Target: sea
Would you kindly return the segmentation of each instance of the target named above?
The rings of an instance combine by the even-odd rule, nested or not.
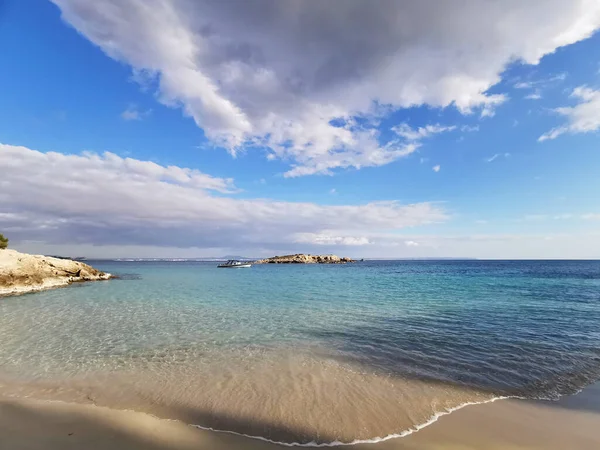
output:
[[[405,436],[464,406],[509,398],[554,399],[577,392],[600,379],[600,261],[443,261],[366,261],[343,265],[256,265],[248,269],[218,269],[215,262],[175,261],[88,261],[93,266],[119,276],[116,280],[77,284],[65,288],[0,299],[0,391],[2,395],[95,404],[112,408],[141,411],[208,429],[235,433],[287,445],[319,447],[378,441]]]

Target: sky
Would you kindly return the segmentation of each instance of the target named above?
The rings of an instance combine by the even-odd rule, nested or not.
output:
[[[458,2],[387,0],[232,0],[225,2],[182,0],[0,0],[0,230],[16,249],[29,252],[94,257],[203,257],[233,254],[254,257],[301,252],[371,258],[452,257],[499,258],[600,258],[600,0],[465,0]]]

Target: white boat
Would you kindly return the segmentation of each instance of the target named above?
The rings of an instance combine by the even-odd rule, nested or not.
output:
[[[251,267],[251,263],[238,261],[239,260],[229,260],[225,263],[221,264],[216,267],[221,268],[249,268]]]

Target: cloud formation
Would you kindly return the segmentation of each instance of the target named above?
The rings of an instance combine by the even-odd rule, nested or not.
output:
[[[321,245],[366,245],[371,243],[365,233],[375,233],[384,230],[397,230],[446,220],[448,216],[440,207],[429,203],[403,204],[392,201],[376,202],[360,205],[329,206],[312,203],[286,202],[263,199],[242,199],[233,197],[237,190],[232,179],[213,177],[196,170],[121,157],[112,153],[71,155],[40,152],[23,147],[0,144],[0,228],[15,242],[25,239],[54,244],[132,245],[206,248],[213,247],[274,249],[302,243]]]
[[[422,105],[437,107],[455,106],[463,115],[478,111],[482,116],[493,116],[494,108],[507,99],[503,95],[488,93],[508,63],[519,60],[535,65],[543,55],[590,36],[600,25],[600,4],[594,0],[507,0],[500,2],[469,0],[458,2],[384,0],[376,3],[362,0],[332,0],[328,2],[259,0],[206,1],[176,0],[52,0],[60,7],[64,19],[112,58],[130,64],[136,79],[155,86],[161,103],[180,108],[200,126],[210,140],[234,153],[249,146],[267,147],[270,157],[288,161],[291,167],[286,176],[332,173],[337,169],[385,165],[415,151],[415,144],[389,137],[379,128],[380,120],[396,109]]]
[[[458,127],[454,126],[443,126],[439,124],[429,125],[412,129],[406,122],[399,125],[392,128],[392,129],[397,135],[410,142],[418,142],[434,135],[446,132],[453,131]]]
[[[123,120],[128,121],[134,121],[141,120],[146,117],[151,113],[151,110],[147,110],[143,111],[139,109],[137,105],[133,104],[129,104],[127,108],[120,115]]]
[[[490,163],[501,157],[507,158],[510,157],[510,153],[507,152],[502,154],[500,153],[494,154],[494,155],[490,157],[485,159],[486,162]]]
[[[538,141],[542,142],[548,140],[552,140],[563,134],[568,133],[574,134],[594,132],[600,130],[600,90],[595,90],[585,86],[581,86],[574,89],[571,95],[578,102],[575,106],[569,107],[563,107],[555,109],[558,114],[565,117],[567,121],[566,124],[553,129],[539,137]]]
[[[542,96],[540,92],[536,90],[532,93],[531,93],[524,97],[525,99],[532,100],[538,100],[542,99]]]

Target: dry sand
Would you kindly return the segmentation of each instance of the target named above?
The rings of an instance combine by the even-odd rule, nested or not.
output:
[[[11,249],[0,250],[0,296],[12,295],[38,291],[51,288],[64,287],[74,282],[106,280],[112,276],[81,262],[38,255],[32,255],[21,253]]]
[[[129,411],[119,411],[101,407],[24,399],[0,398],[0,450],[66,450],[70,449],[109,450],[204,450],[244,449],[249,450],[276,450],[284,447],[235,435],[200,430],[176,421],[162,420],[146,414]],[[582,394],[565,398],[558,402],[536,402],[509,400],[468,407],[442,417],[434,424],[405,438],[395,439],[377,444],[366,444],[349,447],[355,450],[435,450],[500,449],[521,450],[528,449],[561,450],[574,449],[583,450],[600,448],[600,387],[596,385],[584,390]]]

